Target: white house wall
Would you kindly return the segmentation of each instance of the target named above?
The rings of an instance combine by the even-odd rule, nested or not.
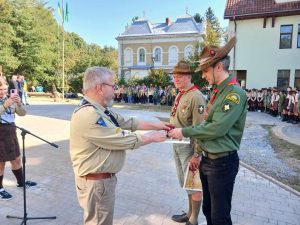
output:
[[[300,69],[300,48],[297,48],[298,24],[300,24],[300,15],[295,16],[279,17],[275,18],[275,25],[272,29],[272,19],[268,17],[267,21],[266,28],[263,28],[263,18],[259,19],[240,20],[236,21],[236,37],[237,35],[235,70],[247,70],[246,88],[253,88],[272,87],[277,85],[277,74],[278,70],[290,70],[290,86],[294,86],[295,69]],[[292,49],[279,49],[280,33],[280,26],[293,24]],[[229,21],[229,33],[234,33],[235,25],[233,21]],[[233,60],[233,51],[230,52],[231,58]],[[233,69],[233,63],[231,63],[230,69]]]

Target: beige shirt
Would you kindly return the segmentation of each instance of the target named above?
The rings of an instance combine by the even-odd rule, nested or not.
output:
[[[180,128],[186,127],[190,126],[195,125],[203,121],[204,116],[205,112],[206,102],[204,97],[202,93],[197,89],[194,89],[190,91],[183,94],[179,102],[176,112],[175,116],[171,116],[170,121],[175,127]],[[197,152],[200,152],[200,149],[198,149],[198,146],[193,146],[194,150],[197,148]],[[186,89],[188,90],[190,87]],[[176,100],[178,96],[179,95],[177,95]],[[173,112],[173,107],[172,110]]]
[[[76,176],[83,176],[92,173],[99,173],[103,172],[116,173],[122,169],[125,159],[125,150],[138,148],[141,144],[141,137],[136,133],[131,132],[126,130],[136,131],[139,122],[133,118],[126,118],[116,113],[110,112],[116,119],[120,126],[118,128],[104,112],[105,108],[86,96],[85,98],[91,105],[85,105],[75,110],[71,118],[70,131],[70,153],[74,171]]]

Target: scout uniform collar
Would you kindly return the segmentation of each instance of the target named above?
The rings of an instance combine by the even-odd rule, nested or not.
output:
[[[99,110],[101,111],[105,111],[107,109],[92,99],[87,96],[84,96],[84,99],[95,107]]]
[[[236,79],[233,75],[229,75],[226,79],[221,82],[221,84],[214,87],[212,96],[210,100],[208,105],[207,106],[206,111],[204,117],[204,122],[207,118],[209,113],[209,111],[218,93],[219,92],[223,90],[226,87],[230,85],[236,84],[239,85],[239,84],[236,80]]]
[[[108,109],[104,107],[92,99],[86,96],[84,96],[84,100],[88,103],[92,105],[92,106],[96,108],[97,111],[105,112],[103,113],[110,118],[111,122],[113,122],[113,125],[114,123],[116,127],[120,127],[119,122],[118,124],[117,120]],[[100,122],[102,122],[102,118],[100,118]]]
[[[175,103],[173,109],[172,107],[171,117],[174,117],[176,114],[177,109],[181,98],[184,94],[195,89],[201,90],[200,89],[198,86],[191,84],[193,85],[185,89],[180,91],[176,98]]]
[[[236,83],[236,79],[235,79],[234,75],[230,74],[229,76],[218,85],[215,87],[219,90],[217,91],[220,91],[226,87],[228,85],[230,85]]]

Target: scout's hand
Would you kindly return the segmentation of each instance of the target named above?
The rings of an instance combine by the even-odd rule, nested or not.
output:
[[[170,137],[176,139],[182,140],[183,139],[182,130],[181,128],[177,128],[170,130],[168,133],[168,137]]]
[[[175,126],[167,122],[165,122],[161,121],[159,125],[160,128],[157,130],[163,130],[168,131],[175,128]]]
[[[192,171],[197,171],[195,170],[199,169],[200,164],[200,160],[199,157],[195,157],[193,155],[189,162],[190,163],[189,170]]]
[[[151,135],[153,139],[152,142],[161,142],[166,140],[167,138],[167,132],[165,131],[158,131],[154,132],[151,132]]]

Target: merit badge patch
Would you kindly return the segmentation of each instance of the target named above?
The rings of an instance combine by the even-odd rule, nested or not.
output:
[[[232,107],[229,103],[225,103],[225,105],[223,107],[223,112],[228,112],[231,108]]]
[[[97,122],[97,124],[101,125],[99,126],[107,127],[106,123],[105,122],[102,117],[100,117]]]
[[[240,102],[240,95],[236,93],[230,93],[226,95],[226,100],[228,100],[235,103],[235,104],[239,104]]]
[[[198,110],[199,114],[203,114],[205,108],[204,105],[199,105]]]

